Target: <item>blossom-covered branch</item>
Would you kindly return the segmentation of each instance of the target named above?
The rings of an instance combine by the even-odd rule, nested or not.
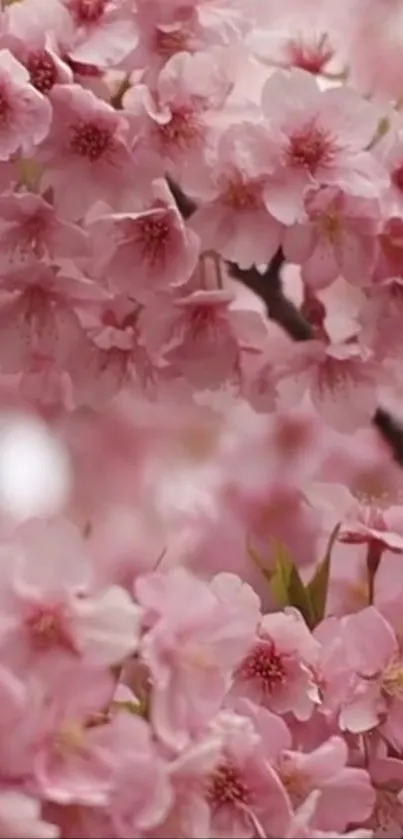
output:
[[[403,834],[403,471],[402,334],[403,312],[403,131],[401,75],[403,0],[63,0],[4,0],[0,16],[0,839],[91,839],[162,839],[173,835],[187,839],[399,839]]]

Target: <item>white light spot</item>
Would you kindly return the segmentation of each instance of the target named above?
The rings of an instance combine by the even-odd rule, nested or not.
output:
[[[33,516],[44,516],[53,515],[61,509],[67,500],[71,486],[71,471],[67,453],[59,442],[40,421],[16,415],[4,418],[0,425],[0,505],[4,511],[18,519],[23,519]]]

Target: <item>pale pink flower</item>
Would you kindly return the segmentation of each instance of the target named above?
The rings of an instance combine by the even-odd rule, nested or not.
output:
[[[283,3],[279,0],[271,0],[269,5],[259,3],[257,19],[258,26],[248,37],[247,41],[255,55],[264,63],[274,67],[297,67],[313,74],[326,77],[339,69],[343,55],[339,51],[344,42],[337,26],[338,21],[337,14],[339,10],[327,4],[318,3],[314,0],[306,0],[303,11],[298,3],[292,2]]]
[[[352,342],[328,345],[319,341],[311,341],[302,346],[293,346],[290,350],[289,361],[278,367],[279,404],[288,407],[296,404],[308,392],[313,405],[328,425],[343,433],[347,433],[368,424],[377,406],[376,391],[376,383],[378,375],[378,366],[368,352]]]
[[[85,215],[92,203],[100,199],[115,202],[119,193],[130,187],[132,182],[131,157],[128,144],[128,128],[126,120],[109,105],[96,97],[92,92],[75,85],[55,85],[51,93],[53,117],[48,136],[38,151],[38,161],[44,164],[46,170],[42,181],[43,187],[52,186],[58,207],[70,217],[77,219]]]
[[[235,262],[242,268],[268,263],[281,243],[282,225],[269,214],[263,200],[263,191],[266,179],[265,172],[267,153],[266,149],[267,141],[266,132],[262,126],[245,122],[229,127],[220,138],[213,167],[208,160],[208,178],[204,190],[201,183],[197,195],[203,198],[203,203],[192,217],[191,224],[200,237],[203,249],[216,251],[224,258]]]
[[[361,824],[371,815],[375,800],[375,794],[367,770],[347,766],[348,754],[347,745],[341,737],[334,736],[310,753],[305,753],[291,750],[289,744],[278,757],[277,771],[294,805],[299,806],[314,790],[319,790],[320,794],[311,827],[329,832],[346,830],[349,824]],[[342,799],[343,807],[339,806]]]
[[[403,803],[402,799],[403,781],[402,763],[400,759],[387,756],[386,748],[380,748],[377,754],[370,756],[369,769],[376,796],[375,806],[372,814],[365,825],[372,829],[375,839],[393,839],[403,831]]]
[[[355,679],[342,706],[339,719],[341,728],[355,733],[369,731],[381,723],[384,736],[397,748],[401,748],[403,741],[403,725],[402,680],[403,664],[398,640],[390,624],[372,605],[358,614],[347,616],[341,619],[342,640],[349,665],[355,673]]]
[[[115,297],[113,301],[103,302],[99,308],[99,322],[85,333],[70,351],[67,366],[73,386],[74,400],[77,405],[90,405],[99,407],[113,401],[127,385],[153,399],[172,393],[175,380],[179,379],[179,372],[149,351],[142,341],[142,334],[137,323],[140,307],[131,299],[124,297]]]
[[[0,140],[0,161],[8,162],[17,151],[29,156],[33,150],[47,135],[50,127],[52,112],[49,102],[31,85],[28,71],[8,50],[2,49],[0,53],[0,105],[1,117]]]
[[[139,41],[133,54],[123,63],[130,68],[133,63],[138,67],[145,68],[144,80],[151,87],[164,64],[173,56],[182,52],[190,54],[203,50],[209,50],[216,45],[229,45],[241,35],[248,23],[245,11],[238,2],[232,3],[215,0],[196,2],[175,2],[167,4],[164,0],[154,0],[151,6],[147,0],[138,0],[136,11],[136,24],[139,34]]]
[[[141,137],[143,143],[149,144],[169,169],[186,166],[189,170],[198,168],[198,161],[205,153],[205,144],[211,132],[214,114],[224,105],[232,84],[225,61],[225,56],[199,52],[192,55],[185,52],[181,52],[169,59],[159,74],[156,89],[154,94],[144,85],[135,85],[125,94],[123,103],[131,122],[134,134]],[[186,175],[186,170],[181,173],[181,183]]]
[[[223,738],[220,731],[208,732],[204,737],[191,744],[172,760],[169,766],[169,775],[174,793],[173,803],[168,815],[154,835],[163,839],[164,836],[173,835],[193,839],[210,834],[210,810],[209,803],[206,799],[206,779],[214,770],[221,756],[223,745]]]
[[[36,262],[14,271],[2,280],[3,291],[10,292],[3,297],[0,307],[0,363],[2,371],[8,373],[21,372],[37,355],[51,358],[59,364],[65,363],[75,344],[81,339],[82,329],[77,315],[72,306],[73,301],[82,303],[88,290],[93,297],[94,291],[89,284],[82,284],[61,274],[49,266]],[[95,288],[95,297],[99,296]]]
[[[113,724],[102,719],[113,693],[113,677],[104,670],[94,671],[75,665],[69,670],[56,667],[53,673],[51,685],[31,685],[31,697],[33,701],[31,742],[30,747],[33,754],[33,765],[32,772],[35,783],[42,796],[49,800],[63,805],[80,804],[99,807],[108,803],[112,782],[114,765],[113,756]]]
[[[27,748],[32,738],[32,730],[36,728],[33,719],[33,710],[32,694],[27,685],[26,674],[24,672],[24,682],[2,664],[0,668],[0,694],[1,716],[0,729],[1,733],[0,748],[0,757],[2,765],[1,779],[3,783],[21,783],[32,770],[32,755]]]
[[[137,32],[134,15],[130,13],[130,4],[119,3],[113,0],[62,0],[63,4],[70,14],[69,55],[75,62],[86,65],[93,65],[103,69],[120,63],[135,48],[137,40]]]
[[[0,836],[4,839],[58,839],[60,832],[57,826],[42,819],[41,814],[41,803],[39,799],[33,798],[21,791],[10,789],[0,790]]]
[[[48,39],[54,46],[63,43],[63,37],[69,30],[69,15],[63,4],[58,0],[48,0],[45,6],[40,0],[24,0],[23,4],[9,4],[7,8],[7,34],[19,40],[20,44],[33,45],[38,46],[44,43],[44,38]]]
[[[288,609],[283,613],[268,614],[261,620],[256,638],[236,672],[235,691],[237,695],[244,695],[280,714],[292,713],[300,720],[308,720],[319,701],[318,685],[316,680],[315,669],[319,659],[320,647],[309,631],[303,619],[296,609]]]
[[[149,207],[137,212],[115,213],[97,217],[89,228],[93,237],[98,273],[114,292],[130,294],[130,297],[142,302],[157,290],[185,284],[195,269],[199,253],[199,237],[186,227],[163,181],[156,181],[152,183],[153,191],[153,199]]]
[[[88,405],[99,408],[111,402],[131,380],[130,369],[130,352],[118,346],[102,347],[85,335],[82,340],[78,342],[69,356],[68,367],[73,387],[74,401],[77,406]]]
[[[318,830],[313,827],[312,823],[316,810],[320,793],[315,790],[296,811],[289,830],[286,835],[286,839],[372,839],[373,835],[373,831],[365,828],[340,833]]]
[[[262,110],[268,122],[268,142],[273,161],[276,160],[276,168],[265,190],[266,206],[275,217],[288,225],[299,219],[303,208],[304,191],[307,187],[321,184],[338,187],[350,194],[370,198],[378,195],[380,186],[380,168],[369,152],[365,151],[377,130],[378,111],[350,88],[338,87],[322,92],[313,76],[301,70],[295,68],[289,72],[278,71],[267,80],[262,95]]]
[[[270,353],[263,353],[253,349],[245,348],[241,354],[241,365],[242,393],[254,410],[265,415],[274,411],[277,400],[277,380],[276,369]]]
[[[375,508],[366,508],[362,508],[357,517],[357,521],[352,523],[348,522],[343,526],[338,538],[342,542],[349,544],[362,545],[360,544],[372,545],[381,552],[385,550],[388,550],[399,554],[403,552],[403,522],[401,514],[400,515],[400,528],[401,532],[396,531],[393,526],[394,522],[388,523],[388,511],[380,511]]]
[[[166,299],[165,306],[157,298],[151,307],[146,307],[139,317],[139,324],[146,347],[151,351],[158,351],[165,360],[170,362],[193,386],[202,389],[220,387],[224,381],[238,379],[239,346],[236,331],[232,322],[233,316],[238,322],[238,313],[232,314],[229,308],[234,296],[229,291],[219,290],[198,290],[186,296]]]
[[[367,546],[364,542],[358,545],[353,541],[345,543],[343,538],[333,547],[331,572],[326,607],[326,614],[339,616],[362,610],[369,604],[368,575],[366,560]]]
[[[129,839],[130,836],[142,835],[156,827],[163,822],[173,803],[173,790],[170,777],[170,767],[160,754],[151,727],[141,718],[122,712],[112,721],[109,739],[110,758],[114,771],[109,810],[111,822],[116,835]]]
[[[25,66],[29,74],[29,81],[35,89],[45,96],[49,94],[55,84],[68,84],[73,82],[73,73],[71,69],[59,54],[56,33],[44,25],[42,30],[31,17],[31,12],[35,15],[35,1],[25,0],[22,15],[20,10],[10,8],[9,15],[8,37],[7,42],[15,58]],[[61,14],[61,20],[63,23],[63,7],[58,3],[55,4],[56,12]]]
[[[347,195],[334,187],[325,187],[318,190],[310,190],[305,197],[304,207],[307,218],[287,230],[283,244],[285,255],[290,261],[301,265],[301,275],[303,280],[315,289],[327,286],[340,275],[353,284],[368,284],[372,277],[378,251],[377,235],[380,222],[379,206],[376,200]]]
[[[146,619],[152,626],[141,642],[141,652],[150,669],[154,684],[152,698],[152,720],[159,737],[177,751],[188,744],[191,737],[199,732],[202,726],[211,719],[218,710],[230,685],[233,671],[238,666],[251,642],[259,616],[259,600],[251,588],[232,575],[223,574],[214,578],[210,586],[182,568],[177,568],[164,575],[158,572],[138,579],[136,583],[137,598],[146,611]]]
[[[402,45],[402,6],[400,1],[378,3],[373,0],[366,0],[357,6],[353,5],[354,15],[354,21],[348,37],[348,49],[351,83],[359,90],[365,94],[369,92],[378,98],[387,102],[398,99],[400,95],[399,70]]]
[[[28,523],[22,530],[21,537],[14,545],[3,544],[0,571],[2,577],[1,598],[2,618],[0,628],[0,644],[4,658],[20,671],[27,667],[42,670],[49,675],[57,662],[72,662],[82,660],[94,666],[104,667],[117,664],[137,648],[140,611],[124,590],[117,586],[101,589],[97,588],[95,571],[86,552],[85,544],[72,524],[66,522]]]
[[[291,809],[285,789],[270,763],[270,751],[267,750],[265,737],[259,726],[259,718],[255,719],[251,716],[242,716],[230,711],[222,711],[211,725],[211,731],[218,734],[223,740],[222,753],[213,770],[206,778],[205,789],[206,798],[210,806],[211,834],[222,839],[226,837],[249,839],[256,836],[285,835],[291,819]]]
[[[56,208],[42,196],[27,192],[0,196],[0,235],[1,251],[0,264],[3,270],[9,272],[26,266],[39,260],[55,263],[68,259],[73,259],[78,261],[88,253],[88,237],[82,229],[66,221],[58,216]]]

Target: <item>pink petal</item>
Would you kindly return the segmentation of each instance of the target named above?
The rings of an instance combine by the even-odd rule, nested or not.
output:
[[[302,265],[301,275],[304,281],[310,285],[315,289],[321,289],[325,288],[337,278],[340,272],[332,245],[327,241],[321,238],[317,243],[310,258]]]

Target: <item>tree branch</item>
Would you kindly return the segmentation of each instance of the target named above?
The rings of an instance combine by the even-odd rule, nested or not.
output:
[[[401,466],[403,466],[403,426],[384,409],[379,407],[376,411],[372,419],[372,423],[378,431],[391,450],[392,455],[395,461]]]

